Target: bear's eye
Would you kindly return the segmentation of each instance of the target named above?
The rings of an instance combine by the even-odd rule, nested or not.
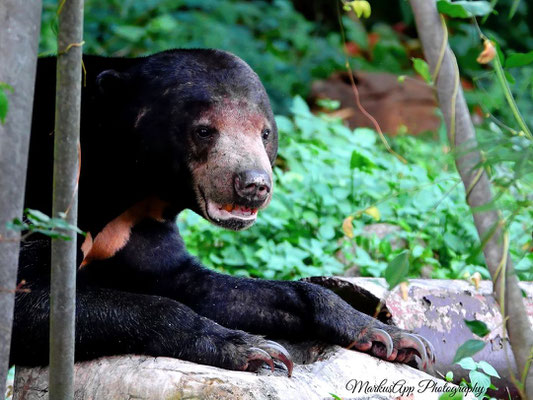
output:
[[[265,128],[262,132],[262,136],[263,140],[268,140],[269,137],[271,133],[271,130],[267,128]]]
[[[196,128],[195,132],[198,137],[202,139],[206,139],[210,138],[213,135],[214,131],[212,128],[205,126],[201,126]]]

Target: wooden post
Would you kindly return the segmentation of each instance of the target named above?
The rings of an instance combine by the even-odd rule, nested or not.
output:
[[[72,225],[77,225],[77,193],[78,163],[82,68],[83,0],[58,0],[58,42],[54,158],[53,199],[53,217],[63,217]],[[50,359],[49,398],[56,400],[73,399],[74,394],[73,377],[75,333],[76,256],[77,252],[76,232],[64,232],[72,239],[68,241],[57,239],[52,240],[52,252],[50,327]]]
[[[42,6],[41,0],[1,0],[0,5],[0,81],[13,87],[13,92],[8,94],[9,108],[4,125],[0,121],[0,396],[4,395],[10,348],[15,293],[20,241],[20,232],[6,230],[6,223],[22,216],[28,152],[31,127],[33,100]]]

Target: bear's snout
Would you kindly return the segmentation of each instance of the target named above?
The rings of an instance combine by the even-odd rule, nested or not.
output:
[[[253,169],[251,170],[246,170],[236,174],[234,178],[234,183],[235,191],[238,197],[239,203],[242,202],[246,204],[251,204],[259,206],[266,200],[271,190],[272,184],[270,176],[267,172],[262,170]]]

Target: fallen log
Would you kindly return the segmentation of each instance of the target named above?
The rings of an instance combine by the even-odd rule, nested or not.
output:
[[[264,400],[311,400],[332,399],[331,393],[345,399],[438,399],[443,390],[451,390],[456,386],[405,365],[389,363],[365,354],[334,347],[330,349],[316,362],[305,365],[296,365],[291,378],[287,377],[285,370],[278,368],[273,372],[265,368],[256,373],[231,371],[165,357],[129,356],[109,357],[75,364],[75,400],[110,400],[135,399],[148,400],[171,399]],[[14,400],[48,400],[48,368],[17,368]]]

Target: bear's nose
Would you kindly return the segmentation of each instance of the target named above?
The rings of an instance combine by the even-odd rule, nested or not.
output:
[[[237,195],[248,202],[264,201],[267,197],[271,189],[271,178],[265,171],[259,170],[245,170],[235,175],[234,181],[234,185]]]

